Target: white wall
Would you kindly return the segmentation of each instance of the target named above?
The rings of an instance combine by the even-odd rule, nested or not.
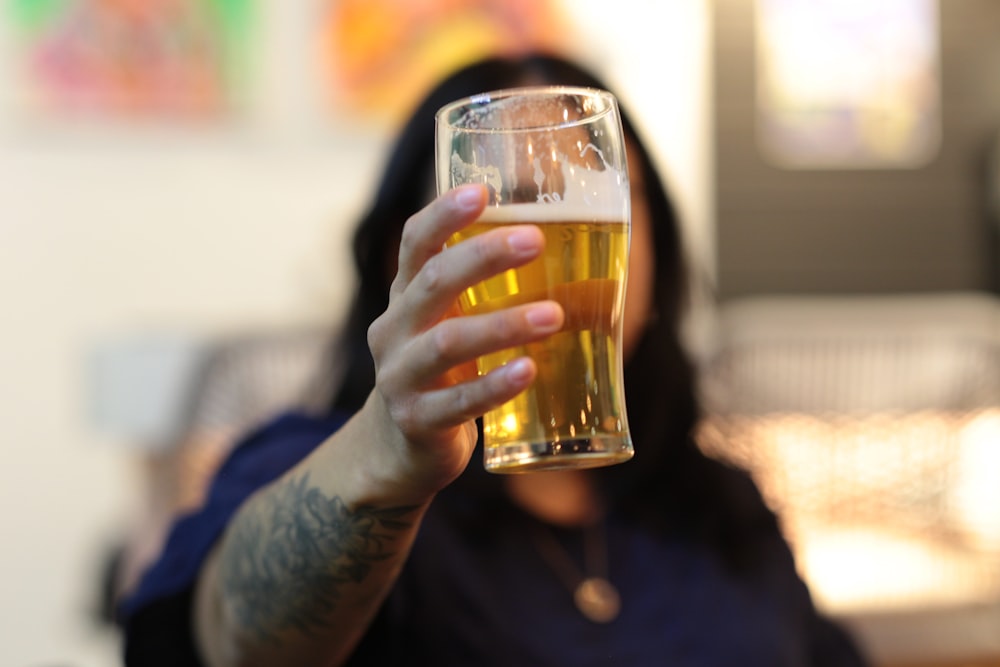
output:
[[[710,275],[714,275],[714,212],[712,206],[712,135],[709,24],[710,0],[623,0],[613,3],[602,0],[567,0],[577,12],[579,27],[589,39],[582,57],[602,73],[637,118],[636,122],[659,158],[664,177],[676,201],[690,253]]]
[[[293,46],[306,18],[294,10],[302,4],[262,2],[267,13],[265,42],[271,47],[256,90],[256,110],[241,127],[196,132],[152,127],[62,128],[19,115],[11,98],[13,71],[0,68],[0,329],[0,419],[5,457],[0,472],[0,510],[5,544],[0,554],[0,664],[99,666],[117,664],[115,638],[95,632],[85,617],[103,551],[127,524],[138,493],[131,452],[123,441],[98,432],[88,418],[87,355],[107,341],[145,333],[202,337],[255,328],[324,324],[334,320],[351,284],[345,244],[354,214],[359,210],[381,161],[385,137],[369,130],[348,133],[325,126],[312,105],[307,65]],[[707,0],[620,0],[611,14],[605,2],[567,2],[578,10],[581,29],[594,40],[587,58],[615,83],[657,147],[700,253],[711,246],[707,43]],[[10,64],[10,40],[0,16],[0,63]]]

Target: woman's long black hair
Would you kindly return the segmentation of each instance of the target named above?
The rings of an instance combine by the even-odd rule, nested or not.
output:
[[[638,150],[652,226],[655,262],[654,312],[625,369],[627,409],[636,455],[629,463],[595,471],[609,502],[641,520],[668,529],[685,529],[719,541],[740,510],[727,500],[723,470],[700,454],[691,436],[699,415],[693,367],[682,345],[679,332],[687,291],[684,256],[676,213],[659,174],[625,109],[621,117],[631,152]],[[571,62],[544,54],[513,59],[491,58],[461,69],[441,83],[420,104],[398,137],[371,205],[356,231],[353,249],[360,284],[346,323],[342,345],[346,344],[347,368],[331,408],[354,413],[361,407],[374,386],[374,368],[367,342],[367,328],[388,307],[391,251],[406,219],[426,204],[434,182],[434,114],[441,107],[453,100],[491,90],[537,84],[554,84],[607,88],[598,78]],[[455,486],[481,499],[497,501],[503,493],[499,476],[485,474],[475,458]]]

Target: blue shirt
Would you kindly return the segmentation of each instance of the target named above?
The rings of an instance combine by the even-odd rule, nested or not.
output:
[[[796,573],[790,550],[775,527],[754,536],[754,559],[736,569],[715,548],[678,532],[652,531],[620,513],[611,513],[606,526],[607,574],[621,594],[621,612],[614,621],[601,625],[585,618],[574,605],[567,572],[557,572],[536,538],[539,530],[548,531],[581,572],[586,568],[584,537],[579,531],[546,526],[511,506],[496,514],[488,526],[470,522],[461,492],[448,489],[440,494],[425,516],[408,561],[384,605],[348,665],[520,666],[677,665],[689,666],[844,667],[864,664],[846,634],[815,611],[805,586]],[[177,522],[160,557],[122,608],[126,631],[126,660],[128,665],[199,665],[189,633],[192,589],[200,565],[236,509],[254,491],[281,475],[344,423],[342,417],[319,419],[287,414],[246,439],[219,470],[203,508]],[[761,502],[751,484],[754,502]]]

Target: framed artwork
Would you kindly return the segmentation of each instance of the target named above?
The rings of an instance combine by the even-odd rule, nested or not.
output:
[[[332,109],[371,116],[398,119],[406,115],[419,96],[450,71],[482,56],[515,53],[531,49],[562,52],[568,43],[569,22],[560,0],[329,0],[321,27],[319,50],[327,100]]]
[[[940,108],[938,8],[934,0],[756,0],[756,117],[759,146],[765,158],[779,166],[791,168],[906,168],[922,166],[935,157],[940,140]]]
[[[204,119],[221,117],[239,108],[243,91],[254,0],[5,0],[15,42],[16,101],[34,116],[66,118],[118,119],[125,117],[171,119]]]

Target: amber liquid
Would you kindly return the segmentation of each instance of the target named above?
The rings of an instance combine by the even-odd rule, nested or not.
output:
[[[631,458],[633,452],[626,418],[620,343],[630,227],[624,222],[540,222],[519,214],[514,221],[480,220],[456,235],[455,242],[503,225],[536,223],[546,236],[545,255],[518,269],[507,271],[467,290],[459,301],[464,314],[475,314],[544,299],[559,301],[565,312],[564,328],[542,341],[489,354],[477,360],[478,372],[483,375],[521,356],[531,356],[539,367],[535,382],[517,397],[484,415],[485,465],[494,472],[516,472],[545,469],[593,467],[618,463]]]

